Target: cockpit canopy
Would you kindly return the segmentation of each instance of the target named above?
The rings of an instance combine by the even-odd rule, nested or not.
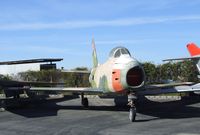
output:
[[[110,57],[118,58],[119,57],[122,55],[127,55],[131,56],[131,55],[127,48],[123,47],[117,47],[113,49],[112,49],[109,56]]]

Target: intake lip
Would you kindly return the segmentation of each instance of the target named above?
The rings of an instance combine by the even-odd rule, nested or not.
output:
[[[127,83],[130,87],[134,87],[141,86],[143,84],[144,80],[144,72],[142,68],[138,66],[132,68],[127,72],[126,79]]]

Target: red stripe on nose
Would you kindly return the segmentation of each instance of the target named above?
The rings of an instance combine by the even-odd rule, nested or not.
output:
[[[121,73],[120,69],[114,69],[112,73],[112,84],[113,88],[116,92],[120,92],[123,91],[123,87],[120,81]]]

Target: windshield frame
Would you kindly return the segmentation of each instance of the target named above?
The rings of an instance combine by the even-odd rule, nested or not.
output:
[[[117,47],[113,49],[112,49],[110,53],[109,57],[117,58],[123,55],[127,55],[131,56],[131,55],[128,49],[124,47]]]

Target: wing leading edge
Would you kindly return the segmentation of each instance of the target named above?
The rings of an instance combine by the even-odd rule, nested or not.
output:
[[[40,59],[32,59],[24,60],[10,61],[0,62],[0,65],[9,65],[20,64],[24,64],[37,63],[52,62],[56,62],[64,60],[61,58],[42,58]]]
[[[70,93],[81,94],[81,93],[93,95],[104,94],[104,90],[102,89],[87,87],[34,87],[30,85],[33,84],[51,84],[52,86],[52,83],[37,82],[20,82],[11,81],[6,81],[6,83],[4,82],[4,85],[0,85],[8,88],[6,89],[11,91],[14,90],[14,91],[19,90],[26,90],[36,92],[58,92],[62,93],[68,92]],[[148,85],[144,88],[143,89],[138,91],[139,94],[148,95],[164,94],[169,93],[191,92],[199,92],[200,90],[200,83],[194,85],[194,83],[192,82],[185,82],[181,83],[163,84],[152,85]],[[53,83],[55,85],[57,85],[57,83]],[[12,82],[12,86],[11,83],[11,82]],[[7,84],[8,83],[10,84]]]
[[[149,85],[145,87],[142,91],[138,91],[138,93],[141,93],[145,95],[154,95],[159,94],[174,93],[187,92],[196,91],[200,91],[200,84],[198,85],[192,85],[195,83],[191,82],[184,82],[182,83],[164,84],[153,85]],[[104,94],[104,90],[102,89],[93,88],[89,87],[53,87],[55,88],[49,87],[30,87],[29,90],[32,91],[39,92],[37,91],[42,91],[53,92],[51,91],[58,92],[69,92],[79,94],[83,93],[88,94],[95,95],[100,94]]]
[[[181,58],[167,59],[163,60],[164,62],[167,61],[178,61],[191,60],[196,60],[200,59],[200,56],[197,56],[193,57],[189,57]]]
[[[175,85],[177,86],[173,85],[175,86],[172,85],[159,87],[160,86],[149,87],[149,90],[148,87],[143,91],[140,91],[139,94],[146,95],[157,95],[161,94],[174,93],[189,92],[200,92],[200,83],[192,85],[191,86],[189,81],[187,85],[187,83],[184,85]]]
[[[50,91],[59,92],[70,92],[80,94],[80,93],[93,94],[102,94],[103,92],[104,91],[100,89],[96,89],[88,87],[65,87],[67,88],[63,87],[53,87],[55,88],[49,87],[30,87],[30,91],[43,91],[52,92]]]

